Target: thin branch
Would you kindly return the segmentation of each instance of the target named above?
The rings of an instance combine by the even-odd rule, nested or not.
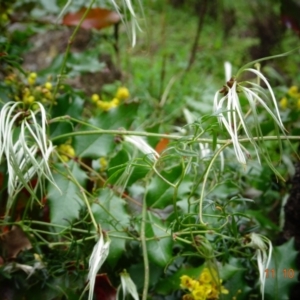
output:
[[[186,71],[187,73],[190,69],[195,60],[198,46],[200,36],[202,29],[206,11],[207,7],[207,0],[204,0],[203,3],[201,1],[201,8],[199,12],[198,19],[198,24],[196,33],[193,45],[191,50],[190,57],[188,65],[186,69]]]
[[[95,0],[92,0],[89,5],[85,12],[81,18],[78,24],[72,34],[68,42],[68,45],[64,55],[64,58],[61,67],[59,75],[57,77],[57,84],[54,90],[53,95],[54,100],[58,90],[60,85],[61,79],[65,70],[66,65],[68,58],[71,46],[74,41],[76,35],[81,26],[81,25],[92,7],[93,3],[94,5]]]
[[[147,193],[145,193],[143,201],[142,215],[141,232],[141,238],[140,236],[141,242],[143,255],[144,265],[144,284],[143,291],[142,300],[147,300],[148,289],[149,285],[149,263],[147,250],[147,246],[145,233],[146,233],[147,212],[147,208],[146,197]]]

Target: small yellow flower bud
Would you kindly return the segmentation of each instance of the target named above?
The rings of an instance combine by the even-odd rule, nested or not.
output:
[[[37,261],[42,262],[42,256],[36,253],[32,254],[34,255],[34,259]]]
[[[50,82],[46,82],[44,85],[47,90],[51,90],[52,88],[52,83]]]
[[[30,73],[27,79],[29,85],[34,85],[36,81],[37,75],[35,72],[31,72],[33,73]]]
[[[50,100],[52,99],[52,94],[49,90],[45,88],[44,90],[43,88],[43,92],[45,97]]]
[[[28,79],[27,80],[29,85],[34,85],[36,80],[34,78],[28,77]]]
[[[35,97],[31,95],[29,96],[24,96],[23,98],[23,102],[28,105],[32,104],[35,100]]]
[[[294,97],[298,95],[298,87],[296,86],[291,86],[288,91],[288,95],[292,97]]]
[[[30,95],[30,90],[27,88],[26,87],[23,91],[24,98],[25,97]]]
[[[29,74],[29,78],[36,79],[37,77],[37,73],[33,72],[32,72]]]
[[[75,152],[74,148],[70,145],[66,145],[68,146],[66,150],[66,153],[71,157],[75,157]]]
[[[97,106],[98,107],[103,110],[106,111],[110,110],[112,106],[111,106],[110,102],[107,102],[99,100],[96,104]]]
[[[286,109],[288,106],[288,101],[286,97],[284,97],[280,100],[279,105],[282,109]]]
[[[68,162],[69,160],[69,158],[65,155],[60,155],[61,158],[63,162]]]
[[[3,22],[7,22],[8,20],[8,15],[6,13],[2,13],[0,16],[1,21]]]
[[[93,103],[94,102],[95,103],[100,100],[100,99],[99,95],[95,94],[94,93],[91,97]]]
[[[121,101],[117,98],[112,98],[114,99],[110,102],[115,106],[118,106],[120,102]]]
[[[28,97],[28,101],[30,104],[34,102],[35,101],[35,97],[31,95],[31,96]]]
[[[102,172],[106,170],[107,169],[108,163],[105,157],[101,157],[99,160],[100,166],[100,171]]]
[[[70,158],[71,157],[75,157],[75,151],[73,147],[71,145],[67,144],[62,144],[57,147],[58,153],[59,153],[61,158],[63,161],[64,162],[68,162]]]
[[[118,100],[122,100],[126,99],[130,96],[129,91],[126,87],[119,87],[116,94],[116,98],[120,99]]]
[[[60,146],[59,144],[58,150],[59,152],[64,153],[68,150],[67,149],[68,145],[66,144],[61,144]]]

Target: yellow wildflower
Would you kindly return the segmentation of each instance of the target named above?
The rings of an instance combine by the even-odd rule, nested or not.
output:
[[[199,281],[203,283],[210,283],[213,279],[209,269],[208,268],[204,268],[199,278]]]
[[[46,82],[44,85],[47,90],[51,90],[52,88],[52,83],[50,82]]]
[[[100,171],[102,172],[106,170],[107,169],[108,163],[105,157],[101,157],[99,160],[100,166]]]
[[[210,284],[206,284],[204,285],[200,285],[194,290],[193,290],[192,294],[195,300],[206,300],[209,295],[212,291],[212,286]]]
[[[67,144],[60,144],[57,149],[59,154],[60,154],[61,159],[65,162],[69,161],[70,157],[75,157],[75,151],[73,147],[71,145]]]
[[[30,95],[30,90],[28,88],[24,88],[23,93],[23,97],[26,97]]]
[[[224,294],[229,294],[229,291],[225,288],[223,288],[225,287],[221,285],[221,293]],[[239,290],[240,292],[241,294],[241,290]]]
[[[188,289],[191,293],[183,297],[183,300],[214,300],[219,299],[219,293],[225,294],[229,294],[228,290],[224,288],[221,284],[223,280],[217,280],[218,277],[215,271],[211,271],[205,267],[200,275],[198,280],[195,280],[186,275],[180,276],[181,282],[180,287],[184,289]]]
[[[75,150],[74,149],[70,144],[67,151],[67,153],[70,157],[74,157],[75,155]]]
[[[36,80],[29,77],[27,80],[28,80],[28,84],[30,85],[34,85],[35,81]]]
[[[120,99],[118,100],[123,100],[129,98],[130,94],[129,95],[129,90],[125,87],[119,87],[116,94],[116,98]]]
[[[105,101],[98,100],[96,103],[97,107],[98,107],[103,110],[106,111],[110,110],[111,108],[110,103]]]
[[[8,15],[6,13],[2,13],[0,16],[0,20],[3,22],[7,22],[8,20]]]
[[[100,100],[96,102],[96,105],[101,109],[105,111],[109,111],[112,108],[116,107],[118,104],[117,105],[116,101],[112,101],[106,102],[108,101],[102,101]]]
[[[288,95],[292,97],[297,97],[298,95],[298,87],[296,86],[291,86],[288,91]]]
[[[186,275],[184,275],[180,277],[181,282],[180,287],[184,289],[189,289],[187,290],[191,291],[198,285],[196,284],[200,284],[195,280],[194,280],[190,277]]]
[[[97,101],[101,100],[100,99],[99,95],[95,94],[94,93],[91,97],[92,102],[97,103]]]
[[[51,92],[47,89],[46,88],[42,90],[43,93],[45,98],[51,100],[52,100],[53,96]]]
[[[118,106],[120,102],[121,101],[117,98],[113,98],[113,100],[111,102],[113,105]]]
[[[42,262],[42,256],[40,254],[34,253],[33,256],[34,254],[34,259],[37,261]]]
[[[27,96],[24,96],[23,98],[23,102],[28,105],[32,104],[35,100],[35,97],[31,95]]]
[[[288,101],[286,97],[284,97],[280,100],[279,105],[282,109],[286,109],[288,106]]]
[[[27,80],[29,84],[29,85],[33,85],[35,83],[37,76],[38,75],[34,72],[33,72],[31,73],[30,73],[27,79]]]

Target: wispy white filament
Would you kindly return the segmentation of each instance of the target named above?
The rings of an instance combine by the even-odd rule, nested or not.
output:
[[[120,275],[121,279],[121,285],[118,287],[116,299],[120,299],[119,296],[121,288],[122,288],[123,300],[125,300],[127,295],[131,295],[134,300],[139,300],[139,297],[136,286],[129,275],[125,269]]]
[[[140,29],[136,14],[132,4],[132,1],[130,0],[122,0],[124,9],[126,10],[126,8],[129,12],[132,18],[131,23],[131,38],[132,46],[135,46],[136,42],[136,31],[137,29],[141,30]],[[120,14],[123,22],[127,27],[128,25],[128,21],[125,15],[125,20],[120,13],[120,8],[116,0],[110,0],[113,5],[118,13]],[[141,7],[141,2],[140,5]]]
[[[249,236],[251,240],[247,245],[255,249],[256,249],[256,254],[259,273],[260,288],[262,296],[262,300],[264,300],[264,290],[266,278],[266,274],[265,270],[267,270],[271,260],[272,252],[272,248],[273,250],[272,244],[270,240],[264,236],[255,233],[251,233]]]
[[[133,145],[139,150],[143,153],[149,156],[152,160],[156,160],[159,158],[159,154],[141,137],[137,136],[124,136],[124,140],[127,142],[131,143]]]
[[[246,121],[246,115],[243,111],[240,103],[239,94],[244,94],[250,106],[253,117],[255,121],[254,127],[258,136],[262,136],[260,125],[258,120],[257,105],[258,103],[262,106],[284,134],[285,134],[285,130],[279,112],[275,96],[269,83],[262,73],[254,69],[249,68],[244,70],[246,71],[254,73],[258,78],[262,80],[267,87],[266,91],[256,83],[250,82],[246,82],[250,87],[246,87],[234,80],[229,83],[228,81],[224,89],[225,95],[220,98],[219,96],[220,92],[219,91],[215,94],[214,101],[214,111],[219,120],[220,124],[223,125],[229,134],[232,142],[237,159],[241,164],[246,164],[246,157],[248,152],[239,142],[239,136],[240,128],[242,128],[246,136],[254,148],[259,161],[260,163],[259,150],[259,143],[253,139],[250,128]],[[225,65],[226,73],[226,78],[228,78],[229,70],[229,66]],[[271,106],[270,103],[269,98],[271,98]],[[272,107],[276,110],[273,112]]]
[[[238,161],[243,164],[246,164],[246,158],[241,146],[239,142],[238,131],[238,116],[242,113],[238,111],[240,108],[239,103],[237,103],[239,100],[236,94],[236,83],[234,83],[232,88],[230,88],[226,96],[222,97],[218,102],[218,96],[219,92],[215,93],[214,105],[214,109],[219,119],[220,123],[224,125],[231,138],[236,156]]]
[[[225,74],[225,78],[226,82],[230,80],[232,76],[232,66],[230,62],[225,62],[224,64]]]
[[[32,194],[35,194],[30,184],[31,179],[36,178],[38,183],[42,188],[42,183],[46,178],[55,185],[48,162],[51,154],[54,148],[50,140],[48,140],[46,131],[47,125],[46,113],[42,104],[38,103],[39,109],[34,111],[24,109],[22,102],[8,102],[1,108],[0,115],[0,163],[5,158],[7,163],[8,181],[8,189],[9,199],[7,207],[8,210],[15,195],[24,187]]]
[[[109,250],[110,240],[104,242],[104,238],[102,233],[93,249],[89,262],[89,271],[87,279],[89,283],[89,295],[88,300],[92,300],[93,298],[94,291],[95,281],[97,274],[97,273],[106,259],[109,253]]]

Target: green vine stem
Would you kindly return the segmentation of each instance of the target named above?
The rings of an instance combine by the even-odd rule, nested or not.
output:
[[[145,237],[146,232],[147,212],[147,208],[146,197],[147,193],[146,192],[143,198],[142,216],[141,231],[141,238],[140,236],[141,242],[143,255],[144,265],[144,270],[145,268],[144,275],[144,285],[143,289],[142,300],[147,300],[148,289],[149,285],[149,263],[147,250],[146,235]]]
[[[118,135],[123,136],[130,135],[137,136],[150,137],[165,138],[171,140],[178,140],[188,142],[193,142],[215,144],[213,143],[222,144],[230,144],[232,143],[230,139],[217,139],[217,140],[210,138],[196,138],[196,140],[194,136],[186,136],[171,134],[166,134],[156,133],[141,131],[133,131],[122,129],[114,130],[106,129],[102,129],[83,121],[72,118],[68,116],[64,116],[55,118],[49,121],[49,123],[61,122],[65,122],[66,120],[75,122],[79,124],[84,125],[91,128],[94,128],[94,130],[72,132],[54,137],[50,140],[55,141],[61,139],[68,138],[72,136],[88,135],[105,134]],[[255,137],[247,138],[240,138],[239,141],[241,143],[248,143],[252,141],[261,141],[284,140],[296,140],[300,141],[300,136],[289,136],[287,135],[279,136],[274,136]]]
[[[229,144],[226,144],[221,147],[220,147],[211,160],[205,172],[203,183],[199,200],[199,223],[202,225],[206,226],[206,223],[204,223],[203,218],[203,202],[205,190],[206,183],[208,178],[209,173],[210,175],[210,170],[214,163],[216,159],[219,155]]]

